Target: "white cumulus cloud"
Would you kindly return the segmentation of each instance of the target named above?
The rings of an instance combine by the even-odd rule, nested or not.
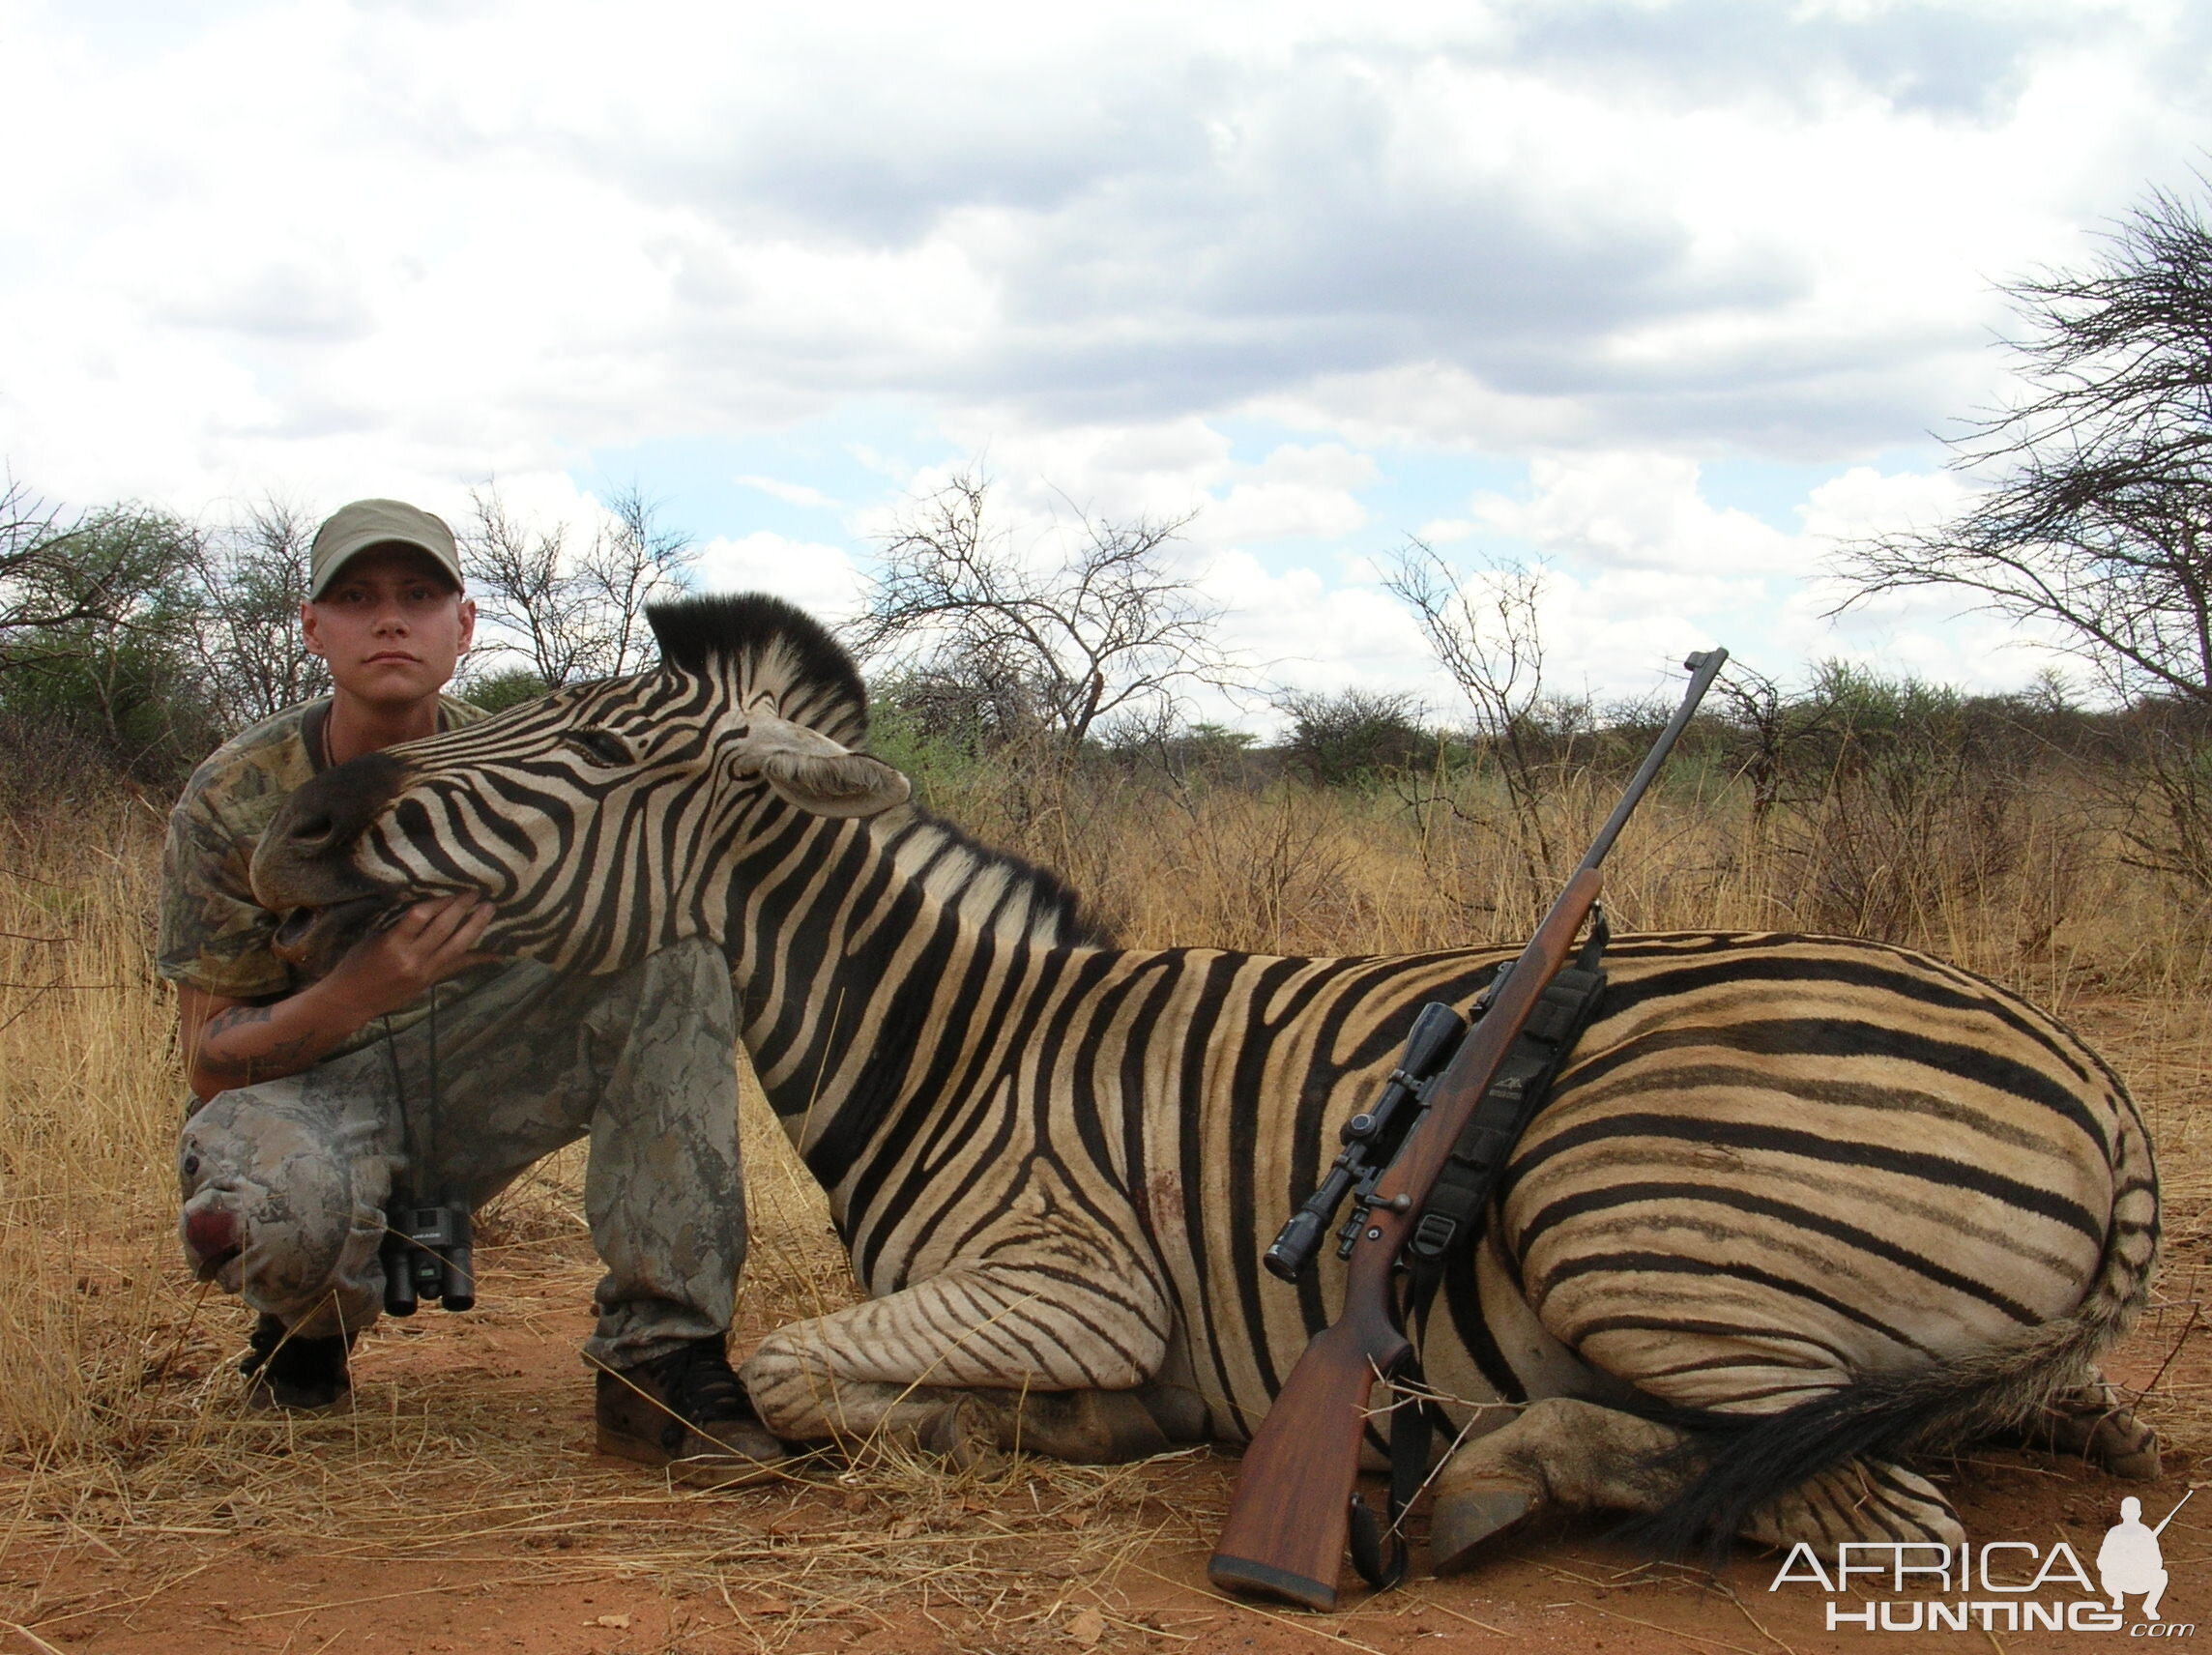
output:
[[[830,624],[842,620],[857,612],[862,594],[862,577],[845,549],[830,544],[798,540],[762,530],[735,539],[718,537],[704,543],[692,570],[695,589],[709,593],[766,592],[788,600]]]

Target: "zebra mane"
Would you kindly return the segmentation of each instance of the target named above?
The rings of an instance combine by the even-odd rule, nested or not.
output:
[[[719,668],[731,673],[748,695],[771,692],[779,706],[779,715],[816,730],[850,747],[864,741],[868,726],[867,690],[850,654],[821,623],[787,601],[765,593],[694,596],[648,606],[647,616],[665,661],[687,673],[708,674]]]
[[[772,595],[752,593],[689,597],[649,606],[648,617],[665,661],[688,673],[732,672],[745,693],[772,692],[783,715],[856,748],[865,740],[868,723],[867,689],[851,656],[820,622]],[[916,870],[930,892],[968,920],[997,934],[1060,944],[1108,944],[1112,941],[1062,878],[1008,851],[983,844],[952,825],[917,808],[893,835],[892,855]]]
[[[1113,946],[1116,940],[1063,877],[1012,852],[982,843],[955,826],[917,807],[906,825],[892,835],[892,854],[900,865],[917,874],[923,888],[969,923],[993,935],[1054,946]]]

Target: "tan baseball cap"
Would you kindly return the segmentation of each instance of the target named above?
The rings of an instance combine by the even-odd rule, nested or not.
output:
[[[375,547],[395,543],[423,551],[449,574],[457,589],[465,585],[453,533],[440,517],[410,505],[392,499],[364,499],[343,506],[324,522],[311,544],[308,597],[315,600],[351,557]]]

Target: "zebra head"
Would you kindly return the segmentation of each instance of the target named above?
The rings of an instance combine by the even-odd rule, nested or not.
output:
[[[537,956],[563,970],[614,971],[683,936],[718,936],[728,906],[704,900],[751,839],[799,814],[830,819],[874,816],[907,799],[907,777],[856,748],[866,738],[866,692],[850,657],[812,618],[772,596],[747,595],[683,599],[649,611],[663,654],[658,668],[631,677],[568,687],[480,724],[361,757],[323,772],[289,797],[264,835],[250,867],[257,901],[282,915],[275,949],[310,972],[327,972],[350,944],[422,898],[459,890],[480,891],[496,909],[484,950]]]

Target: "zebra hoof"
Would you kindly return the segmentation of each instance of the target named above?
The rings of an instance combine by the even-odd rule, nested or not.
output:
[[[2052,1411],[2047,1428],[2048,1445],[2058,1453],[2077,1454],[2121,1480],[2155,1480],[2163,1470],[2157,1434],[2139,1421],[2129,1408],[2109,1405],[2098,1408],[2077,1408]]]
[[[2158,1479],[2162,1472],[2160,1446],[2156,1433],[2137,1419],[2130,1409],[2120,1408],[2101,1416],[2089,1437],[2089,1452],[2110,1475],[2126,1480],[2146,1481]]]
[[[1100,1464],[1123,1464],[1170,1452],[1175,1444],[1138,1396],[1129,1392],[1096,1393],[1104,1406],[1100,1409],[1107,1422],[1107,1450]]]
[[[1137,1394],[1127,1391],[1086,1390],[1069,1392],[1033,1392],[1020,1399],[1013,1446],[1077,1464],[1104,1465],[1128,1463],[1169,1451],[1174,1446]]]
[[[1476,1549],[1485,1541],[1528,1516],[1536,1500],[1530,1491],[1506,1484],[1457,1488],[1437,1495],[1431,1518],[1432,1573],[1441,1576],[1459,1572],[1472,1565]]]
[[[987,1469],[1001,1461],[994,1426],[985,1408],[973,1398],[962,1397],[945,1406],[916,1433],[917,1447],[945,1460],[951,1468],[961,1471]]]
[[[2160,1477],[2163,1469],[2161,1452],[2153,1437],[2146,1445],[2130,1451],[2109,1454],[2104,1462],[2105,1469],[2115,1478],[2133,1481],[2154,1481]]]

